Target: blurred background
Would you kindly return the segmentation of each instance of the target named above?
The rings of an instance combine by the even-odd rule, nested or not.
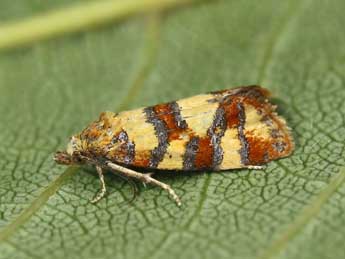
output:
[[[345,66],[344,1],[305,1],[242,0],[194,1],[176,0],[66,1],[38,0],[18,1],[2,0],[0,4],[0,218],[0,258],[172,258],[344,258],[345,220],[345,126]],[[68,168],[56,165],[52,159],[53,152],[65,147],[69,137],[82,129],[103,110],[118,111],[150,105],[210,91],[257,83],[271,90],[280,106],[279,111],[288,121],[296,140],[296,150],[291,157],[270,163],[264,171],[235,170],[217,173],[163,175],[158,178],[173,186],[185,204],[179,209],[159,188],[139,186],[140,195],[131,204],[131,187],[122,180],[112,175],[106,175],[109,194],[95,206],[88,201],[99,188],[98,178],[94,169]]]

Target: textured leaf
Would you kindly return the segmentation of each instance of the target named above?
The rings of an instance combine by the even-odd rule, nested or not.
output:
[[[117,24],[44,42],[38,42],[28,47],[0,53],[0,139],[1,169],[0,192],[0,258],[237,258],[344,258],[345,220],[345,101],[345,66],[344,1],[249,1],[217,1],[181,8],[173,12],[138,16]],[[100,187],[94,168],[68,168],[56,165],[52,160],[52,154],[65,146],[69,136],[78,131],[105,110],[117,111],[180,98],[203,92],[235,86],[260,83],[273,91],[280,106],[280,112],[287,118],[296,139],[296,150],[291,157],[270,163],[264,171],[235,170],[219,173],[206,172],[201,174],[162,174],[157,177],[173,186],[185,203],[180,209],[158,188],[140,186],[140,195],[130,204],[131,186],[113,175],[107,175],[109,195],[94,206],[88,201]],[[0,5],[0,19],[9,21],[13,18],[26,17],[57,7],[56,1],[32,1],[14,3],[4,0]]]

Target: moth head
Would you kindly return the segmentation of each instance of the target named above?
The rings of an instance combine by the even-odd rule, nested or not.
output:
[[[69,165],[76,164],[83,164],[84,162],[83,156],[81,154],[81,142],[79,137],[77,136],[72,136],[67,146],[66,151],[57,151],[54,156],[54,160],[59,164]]]

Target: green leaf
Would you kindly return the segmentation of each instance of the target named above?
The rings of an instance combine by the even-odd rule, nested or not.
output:
[[[111,14],[111,19],[101,19],[101,24],[109,24],[91,31],[74,33],[90,29],[90,24],[75,28],[73,16],[69,17],[73,32],[65,25],[60,32],[49,34],[49,42],[37,34],[8,43],[6,49],[29,44],[25,47],[4,51],[0,54],[0,152],[1,156],[0,205],[0,258],[248,258],[341,258],[345,256],[343,247],[345,216],[345,35],[343,31],[345,2],[340,0],[328,1],[212,1],[193,4],[168,13],[162,12],[190,1],[170,1],[169,7],[158,8],[159,0],[144,0],[153,4],[147,9],[137,9],[129,14]],[[179,209],[165,192],[155,187],[139,185],[140,193],[134,202],[129,203],[132,195],[131,185],[109,173],[106,177],[109,193],[105,198],[95,205],[88,203],[99,187],[96,171],[90,168],[65,167],[55,164],[52,158],[54,152],[65,147],[70,135],[79,131],[105,110],[118,111],[163,102],[213,90],[248,84],[261,84],[271,90],[279,103],[279,112],[286,117],[296,139],[296,150],[292,156],[268,164],[264,171],[232,170],[227,172],[192,174],[160,174],[157,178],[171,185],[182,198],[183,206]],[[78,1],[76,6],[54,12],[70,2],[43,1],[33,0],[14,4],[8,0],[0,4],[0,19],[9,23],[0,28],[0,43],[15,35],[19,27],[25,31],[27,25],[38,17],[49,24],[52,13],[66,14],[70,8],[84,8],[95,3],[90,1]],[[44,26],[50,33],[56,24]],[[119,22],[109,25],[110,20]],[[69,36],[60,36],[68,32]],[[136,3],[132,0],[123,2]]]

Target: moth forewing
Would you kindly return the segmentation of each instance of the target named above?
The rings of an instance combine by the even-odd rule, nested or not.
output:
[[[129,168],[137,168],[145,171],[153,169],[183,171],[190,171],[211,170],[215,171],[240,168],[246,168],[259,169],[263,165],[273,160],[288,156],[292,153],[294,146],[292,137],[284,119],[275,114],[275,107],[268,101],[269,91],[258,86],[249,86],[225,90],[199,95],[176,101],[119,113],[103,112],[98,119],[72,138],[67,151],[55,154],[57,162],[67,164],[76,163],[82,161],[96,165],[102,184],[102,190],[95,200],[99,200],[105,194],[105,186],[102,176],[102,168],[108,169],[123,175],[156,185],[168,191],[175,201],[180,205],[180,200],[172,189],[167,185],[147,175],[134,171]]]

